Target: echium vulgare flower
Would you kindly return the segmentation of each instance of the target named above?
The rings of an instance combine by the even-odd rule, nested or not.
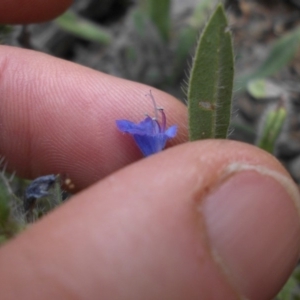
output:
[[[167,129],[166,126],[166,116],[162,108],[157,108],[154,97],[151,92],[151,90],[149,95],[153,103],[154,107],[154,117],[152,118],[146,114],[146,118],[138,124],[132,122],[128,120],[117,120],[116,124],[119,130],[123,132],[128,133],[132,135],[137,145],[140,149],[144,156],[148,156],[158,152],[162,150],[165,146],[168,139],[175,137],[177,131],[177,127],[175,124]],[[158,121],[158,111],[161,115],[161,122]]]

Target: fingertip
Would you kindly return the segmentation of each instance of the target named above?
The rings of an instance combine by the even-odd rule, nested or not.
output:
[[[8,168],[12,171],[17,171],[18,176],[32,178],[51,173],[68,174],[78,190],[82,189],[116,170],[143,157],[131,136],[118,131],[115,120],[126,119],[137,123],[144,119],[145,112],[151,114],[153,110],[152,102],[145,96],[151,88],[145,85],[118,78],[34,51],[23,50],[5,46],[0,46],[0,67],[1,73],[0,84],[1,100],[0,115],[1,119],[0,144],[0,154],[6,157]],[[179,128],[176,137],[170,140],[169,147],[187,141],[187,118],[186,107],[179,101],[170,95],[152,88],[154,96],[159,105],[163,106],[167,115],[168,126],[177,124]]]
[[[48,21],[56,17],[61,14],[72,4],[73,0],[50,0],[52,1],[34,0],[21,1],[15,0],[8,0],[6,1],[1,1],[0,19],[0,23],[5,24],[25,24],[43,22]]]

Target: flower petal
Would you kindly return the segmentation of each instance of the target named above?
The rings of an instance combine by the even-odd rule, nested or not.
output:
[[[151,135],[156,133],[159,132],[159,126],[157,125],[157,121],[152,119],[151,117],[147,116],[143,121],[139,123],[139,127],[140,126],[143,128],[144,132],[144,134]]]
[[[137,124],[132,122],[128,120],[117,120],[116,123],[117,126],[120,131],[131,134],[134,138],[137,145],[145,156],[148,156],[163,150],[165,146],[168,139],[175,137],[177,131],[177,127],[175,124],[166,130],[166,116],[163,110],[156,107],[156,104],[152,95],[150,91],[150,95],[153,101],[155,110],[155,117],[153,118],[147,116],[144,120]],[[161,113],[161,122],[158,121],[158,115],[157,113],[158,109]]]
[[[116,124],[119,130],[126,133],[135,134],[144,134],[144,130],[143,126],[140,126],[140,124],[136,124],[130,121],[126,120],[118,120],[117,119]]]
[[[177,132],[177,125],[174,125],[170,127],[165,131],[165,134],[169,137],[167,138],[172,138],[176,136]]]
[[[144,156],[148,156],[158,152],[162,151],[165,146],[166,142],[168,138],[165,134],[159,133],[160,134],[152,135],[133,135],[134,138],[136,143],[144,155]]]
[[[153,130],[153,120],[149,117],[148,117],[138,124],[132,122],[127,120],[116,120],[116,124],[118,128],[120,131],[132,134],[138,134],[143,135],[148,134],[152,134]]]

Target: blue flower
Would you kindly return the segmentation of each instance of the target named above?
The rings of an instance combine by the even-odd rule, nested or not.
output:
[[[137,124],[127,120],[117,120],[116,124],[119,130],[123,132],[128,133],[132,135],[136,143],[144,155],[144,156],[148,156],[158,152],[162,150],[165,146],[168,139],[175,137],[177,132],[177,127],[178,126],[174,125],[166,129],[166,116],[162,108],[157,108],[153,95],[150,90],[150,96],[153,102],[155,114],[154,118],[147,116],[144,120]],[[158,120],[158,110],[161,114],[161,124]]]

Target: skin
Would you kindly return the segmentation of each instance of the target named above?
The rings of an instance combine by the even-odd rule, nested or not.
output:
[[[144,85],[112,77],[69,62],[31,51],[0,46],[0,125],[0,154],[6,157],[10,170],[16,170],[18,175],[30,178],[52,173],[66,173],[73,180],[77,193],[73,198],[0,249],[0,287],[2,299],[102,299],[270,299],[280,290],[298,260],[300,250],[299,197],[298,190],[283,167],[274,157],[255,147],[238,142],[209,140],[187,144],[187,114],[185,106],[168,94]],[[158,105],[164,107],[169,125],[177,124],[180,132],[169,144],[171,148],[143,160],[131,137],[117,132],[115,119],[141,120],[144,112],[152,112],[151,102],[144,96],[151,89]],[[70,1],[58,1],[23,0],[24,4],[32,9],[23,11],[15,9],[17,1],[1,1],[0,22],[5,23],[41,21],[50,19],[64,10]]]

